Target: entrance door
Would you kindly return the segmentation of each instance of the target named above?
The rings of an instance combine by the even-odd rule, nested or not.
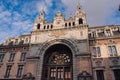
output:
[[[48,80],[70,80],[71,78],[71,74],[70,67],[58,67],[54,68],[50,68],[50,78],[49,76],[50,79]]]

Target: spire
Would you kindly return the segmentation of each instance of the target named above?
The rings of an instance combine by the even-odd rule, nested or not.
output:
[[[44,9],[42,9],[40,13],[40,15],[43,15],[44,17]]]
[[[44,20],[44,9],[42,9],[40,13],[39,20],[40,18],[43,22]]]
[[[80,10],[81,8],[81,6],[79,2],[78,1],[77,9]]]
[[[72,15],[71,13],[69,19],[71,22],[73,20]]]
[[[62,14],[59,10],[56,15],[57,16],[62,16]]]

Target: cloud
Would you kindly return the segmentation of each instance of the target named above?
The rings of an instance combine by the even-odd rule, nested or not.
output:
[[[52,2],[54,1],[50,0],[45,0],[45,2],[48,6],[52,6],[54,4]]]
[[[71,13],[74,15],[73,11],[74,12],[75,12],[76,6],[77,3],[80,2],[87,15],[87,21],[90,26],[95,26],[104,25],[115,24],[119,23],[116,21],[118,21],[116,17],[114,17],[115,12],[116,13],[115,11],[118,10],[118,4],[120,4],[120,0],[110,0],[112,1],[108,0],[68,0],[70,1],[66,0],[61,0],[64,5],[66,6],[66,11],[65,11],[66,13],[64,14],[69,15]],[[71,3],[72,5],[72,6],[70,5]],[[119,19],[120,17],[120,16],[118,17]],[[114,18],[114,22],[113,20]]]
[[[36,7],[38,12],[40,12],[43,8],[46,13],[48,11],[48,7],[47,7],[45,2],[42,1],[38,3],[37,2]]]
[[[1,37],[0,42],[1,43],[6,39],[12,37],[18,36],[22,34],[27,33],[31,31],[33,27],[33,23],[31,19],[27,18],[29,17],[25,15],[21,15],[23,14],[16,12],[18,11],[12,11],[0,9],[2,10],[0,13],[0,39]]]
[[[88,24],[91,26],[109,25],[114,24],[120,24],[120,12],[118,12],[118,5],[120,4],[120,0],[84,0],[48,0],[33,0],[29,1],[25,0],[10,0],[6,1],[0,0],[0,35],[1,33],[0,38],[1,38],[0,43],[7,38],[21,35],[22,34],[27,33],[31,31],[33,27],[34,21],[35,20],[37,16],[39,16],[41,10],[44,8],[45,12],[45,17],[47,21],[51,21],[52,22],[55,15],[59,10],[64,14],[66,19],[67,18],[72,14],[73,18],[76,10],[77,10],[77,5],[79,1],[82,6],[83,10],[86,12],[87,20]]]

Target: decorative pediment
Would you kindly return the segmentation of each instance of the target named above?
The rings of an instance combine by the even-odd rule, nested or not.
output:
[[[28,74],[24,74],[22,77],[22,80],[35,80],[35,78],[32,73],[27,73]]]
[[[92,80],[92,76],[86,71],[81,71],[83,72],[78,75],[78,80]]]

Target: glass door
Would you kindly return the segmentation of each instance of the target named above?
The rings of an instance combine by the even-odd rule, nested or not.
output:
[[[50,68],[50,74],[48,78],[48,79],[53,80],[70,80],[71,78],[71,76],[70,67],[53,67],[55,68]]]

